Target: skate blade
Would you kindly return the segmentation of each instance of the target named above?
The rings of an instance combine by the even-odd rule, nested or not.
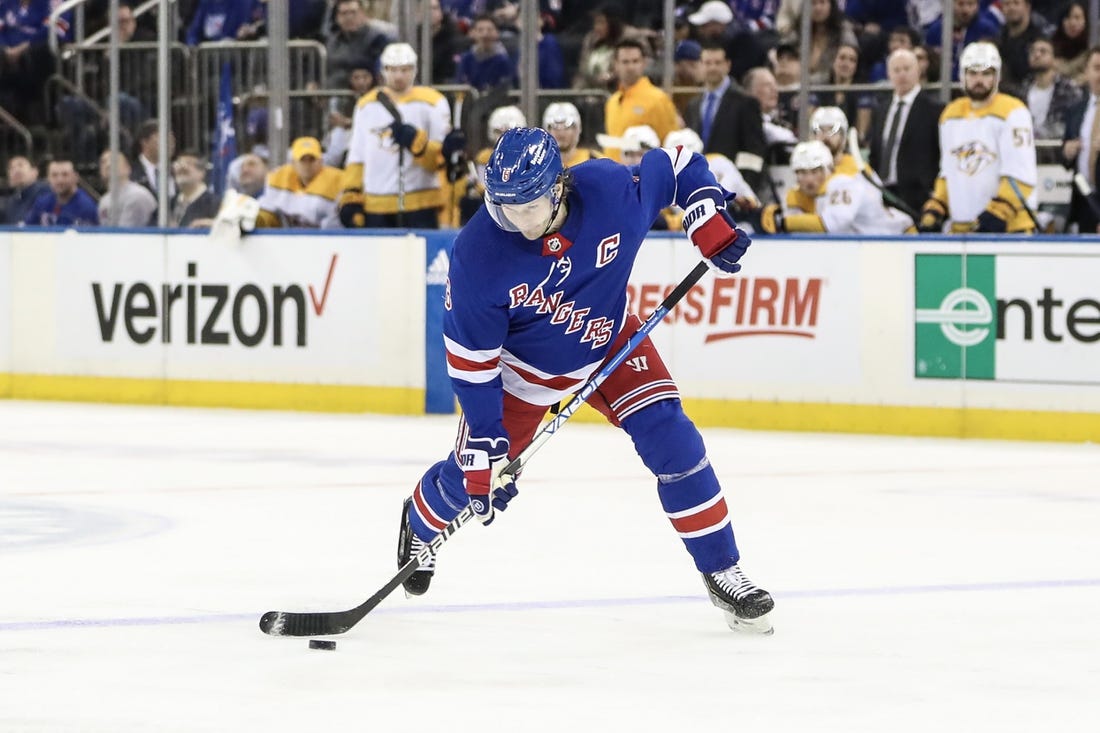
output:
[[[729,611],[723,611],[728,627],[735,632],[766,636],[774,634],[774,629],[769,618],[769,613],[754,619],[744,619],[737,616],[733,613]]]

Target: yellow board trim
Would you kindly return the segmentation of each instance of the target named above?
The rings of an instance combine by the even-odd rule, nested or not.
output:
[[[788,403],[736,400],[684,399],[685,410],[699,426],[767,430],[854,433],[891,435],[1077,442],[1100,442],[1100,414],[1063,412],[810,403]],[[400,414],[424,414],[424,389],[380,387],[65,376],[0,373],[0,398],[284,410],[328,412]],[[586,405],[574,418],[581,422],[604,422],[603,416]]]
[[[936,437],[1074,442],[1100,441],[1100,414],[1039,411],[947,408],[818,403],[789,403],[688,398],[683,400],[686,412],[698,426],[767,430],[850,433]],[[587,407],[575,416],[584,422],[603,422],[605,418],[593,409]]]
[[[390,414],[424,414],[425,390],[416,388],[381,387],[244,382],[69,376],[0,373],[0,397],[16,399],[149,404],[178,406],[292,410],[327,412],[370,412]]]

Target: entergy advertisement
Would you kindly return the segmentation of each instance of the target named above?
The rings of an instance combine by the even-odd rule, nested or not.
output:
[[[915,378],[968,379],[1026,383],[1100,385],[1100,254],[1084,253],[915,254]]]

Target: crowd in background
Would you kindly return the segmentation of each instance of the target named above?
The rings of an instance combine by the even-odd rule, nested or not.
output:
[[[938,52],[944,33],[941,0],[711,0],[677,3],[674,49],[663,48],[662,1],[600,2],[541,0],[537,47],[540,89],[599,90],[605,94],[591,116],[585,108],[585,129],[576,121],[578,143],[621,160],[626,130],[645,124],[663,140],[683,128],[696,132],[705,151],[727,157],[758,196],[769,197],[764,173],[797,143],[797,84],[805,65],[812,83],[830,86],[811,95],[810,105],[840,107],[874,164],[885,143],[892,102],[899,94],[887,64],[890,53],[907,48],[915,59],[917,87],[938,81]],[[115,158],[102,151],[104,128],[88,100],[106,99],[106,73],[99,74],[97,86],[66,97],[44,113],[40,97],[45,79],[57,70],[44,22],[53,4],[50,0],[0,0],[0,107],[26,120],[43,113],[54,125],[66,125],[68,143],[87,135],[97,150],[94,168],[82,172],[63,148],[35,160],[32,151],[2,150],[5,164],[0,223],[88,225],[110,220],[124,226],[155,223],[159,139],[141,90],[125,89],[119,100],[126,153]],[[245,143],[225,182],[210,180],[210,151],[170,149],[170,226],[210,226],[225,186],[263,203],[273,182],[302,194],[318,179],[338,211],[357,187],[327,171],[345,168],[355,141],[356,101],[389,83],[382,66],[382,51],[399,40],[392,1],[298,0],[290,2],[289,35],[325,44],[327,64],[324,86],[349,92],[331,101],[325,130],[292,131],[296,147],[284,172],[268,169],[265,108],[236,110]],[[995,43],[1001,54],[1000,90],[1024,101],[1031,113],[1037,138],[1062,142],[1055,159],[1095,182],[1094,152],[1100,149],[1100,116],[1094,113],[1100,82],[1088,75],[1090,20],[1083,0],[953,0],[954,27],[948,31],[956,62],[966,44],[985,39]],[[518,87],[522,26],[518,3],[507,0],[430,0],[432,68],[413,68],[419,86],[461,84],[488,96]],[[221,40],[255,40],[265,37],[267,4],[264,0],[179,0],[178,42],[191,45]],[[471,160],[493,139],[457,139],[444,130],[419,148],[415,135],[403,149],[425,167],[436,157],[443,202],[437,207],[439,225],[460,224],[462,200],[477,193],[477,179],[447,163],[459,144]],[[135,17],[131,0],[121,0],[119,36],[122,42],[155,40],[155,14]],[[355,225],[353,216],[303,217],[261,209],[258,226]],[[86,8],[92,30],[106,21],[107,0],[93,0]],[[661,60],[669,52],[675,62],[674,90],[661,88]],[[800,58],[803,8],[810,12],[809,58]],[[844,86],[881,82],[883,92],[845,91]],[[599,133],[612,142],[601,152],[595,142]],[[875,167],[880,175],[897,183],[897,173]],[[64,22],[57,31],[63,42],[72,38]],[[112,173],[122,186],[107,196]]]

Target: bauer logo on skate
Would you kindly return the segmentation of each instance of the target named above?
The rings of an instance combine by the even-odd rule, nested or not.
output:
[[[751,277],[723,278],[695,285],[668,317],[669,322],[706,327],[705,343],[740,337],[759,336],[791,337],[813,339],[817,334],[821,296],[824,283],[823,278],[809,277],[789,278]],[[645,282],[628,284],[629,310],[645,317],[655,310],[674,285]]]

